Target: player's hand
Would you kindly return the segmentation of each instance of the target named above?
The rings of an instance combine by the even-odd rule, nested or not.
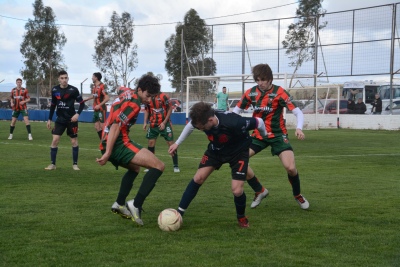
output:
[[[98,111],[100,108],[99,104],[98,106],[97,104],[94,108],[95,111]]]
[[[46,125],[48,129],[51,129],[51,122],[49,119],[47,122],[47,125]]]
[[[76,113],[71,119],[71,122],[77,122],[79,117],[79,114]]]
[[[173,144],[169,147],[168,152],[171,156],[175,156],[173,155],[175,154],[177,149],[178,149],[179,145],[175,143]]]
[[[165,123],[163,122],[158,126],[159,128],[159,130],[164,130],[165,128]]]
[[[143,130],[146,131],[147,129],[147,123],[144,123],[143,126]]]
[[[296,139],[303,140],[305,139],[305,135],[302,131],[301,129],[296,129],[295,134],[295,136],[298,138]]]
[[[107,152],[105,153],[104,153],[100,159],[96,158],[96,162],[100,165],[102,166],[106,164],[110,156]]]

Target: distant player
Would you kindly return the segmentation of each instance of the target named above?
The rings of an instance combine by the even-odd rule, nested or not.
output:
[[[217,106],[218,109],[224,111],[229,110],[228,99],[227,89],[225,86],[222,88],[222,92],[219,92],[216,96],[214,102]]]
[[[44,169],[49,170],[56,170],[56,158],[58,150],[58,145],[62,134],[67,130],[67,134],[70,138],[72,146],[73,170],[80,170],[77,164],[79,151],[78,140],[78,120],[79,116],[83,110],[85,104],[79,91],[76,87],[68,84],[69,77],[66,71],[63,70],[58,73],[58,80],[60,84],[52,88],[51,94],[52,98],[49,116],[47,123],[47,128],[52,130],[53,139],[52,140],[50,152],[51,160],[51,164]],[[51,121],[56,109],[57,109],[56,113],[57,117],[54,128],[51,128]],[[74,105],[75,101],[81,104],[77,112],[76,113]]]
[[[147,130],[147,132],[146,137],[148,140],[148,149],[153,153],[155,153],[155,147],[157,139],[159,135],[163,137],[170,147],[173,143],[174,138],[172,124],[170,118],[173,108],[169,98],[167,95],[161,92],[161,93],[152,99],[149,104],[145,105],[144,119],[143,130]],[[180,172],[178,164],[178,157],[177,152],[172,156],[173,164],[173,169],[176,173]],[[148,123],[149,121],[149,127],[147,128]]]
[[[28,112],[27,108],[26,103],[30,101],[30,97],[27,89],[22,87],[22,78],[17,78],[16,81],[16,87],[11,90],[10,104],[13,111],[12,116],[10,128],[10,134],[8,138],[9,140],[13,139],[13,134],[15,127],[17,119],[21,113],[22,114],[26,127],[28,134],[28,140],[33,140],[31,133],[31,128],[28,116]]]
[[[87,101],[93,98],[93,108],[94,112],[93,115],[93,119],[94,125],[100,139],[101,139],[103,126],[104,122],[105,122],[107,109],[106,104],[110,99],[107,92],[104,87],[104,84],[101,82],[102,76],[100,72],[95,72],[92,76],[93,85],[92,90],[92,96],[84,100]]]
[[[260,133],[265,135],[265,126],[262,119],[242,117],[233,113],[216,112],[210,105],[204,102],[200,102],[193,105],[189,114],[191,121],[186,125],[176,143],[171,145],[168,152],[173,155],[179,146],[192,132],[196,128],[206,133],[209,142],[207,149],[202,157],[197,170],[193,178],[189,183],[180,201],[178,211],[183,215],[191,202],[195,197],[201,186],[211,174],[214,170],[218,170],[223,164],[229,163],[231,170],[232,181],[231,186],[234,197],[234,202],[236,209],[236,215],[240,227],[245,228],[249,227],[248,219],[245,215],[246,201],[246,196],[243,188],[247,172],[249,157],[249,147],[251,143],[251,139],[248,131],[258,129]]]
[[[309,202],[301,195],[300,186],[300,181],[298,171],[296,167],[293,149],[290,144],[287,130],[285,125],[284,116],[284,108],[290,109],[297,119],[297,126],[295,132],[295,136],[300,140],[304,140],[305,136],[302,130],[303,124],[303,112],[291,102],[291,98],[287,91],[277,85],[272,84],[273,78],[273,74],[271,69],[268,64],[258,64],[252,68],[253,77],[257,85],[247,90],[242,97],[233,111],[238,114],[253,105],[254,109],[253,113],[253,117],[262,119],[264,121],[268,135],[263,137],[257,129],[252,134],[252,143],[250,147],[250,157],[260,152],[270,146],[272,155],[277,155],[286,171],[291,185],[294,198],[302,209],[309,209]],[[268,195],[268,190],[262,187],[262,190],[256,193],[251,207],[254,208],[260,204],[261,200]],[[249,167],[247,171],[247,179],[249,184],[255,189],[252,185],[257,179],[252,169]]]

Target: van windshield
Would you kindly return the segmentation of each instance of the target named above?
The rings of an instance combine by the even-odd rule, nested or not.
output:
[[[390,85],[382,85],[380,88],[379,92],[381,100],[386,99],[390,99]],[[393,94],[393,98],[400,98],[400,85],[393,85],[392,88]]]

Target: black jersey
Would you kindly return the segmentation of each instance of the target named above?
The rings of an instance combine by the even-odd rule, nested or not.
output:
[[[244,149],[248,149],[251,143],[251,139],[248,131],[257,128],[257,119],[250,117],[243,117],[235,113],[230,113],[216,112],[215,115],[218,118],[219,122],[218,126],[214,127],[210,130],[204,131],[206,134],[210,142],[208,146],[208,149],[213,151],[222,155],[234,155],[240,151]]]
[[[58,85],[52,88],[52,97],[51,110],[57,109],[56,113],[57,117],[56,122],[61,123],[67,123],[71,121],[71,119],[76,113],[74,105],[75,101],[79,103],[83,102],[82,96],[77,88],[73,86],[68,84],[67,88],[62,88]]]

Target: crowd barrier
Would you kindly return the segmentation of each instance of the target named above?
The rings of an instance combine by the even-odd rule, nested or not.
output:
[[[49,116],[49,110],[29,110],[29,121],[47,121]],[[186,113],[172,113],[170,118],[172,123],[176,125],[186,125]],[[93,111],[83,111],[79,117],[79,122],[87,122],[91,123],[93,119]],[[0,109],[0,120],[11,120],[12,110],[8,109]],[[144,113],[140,113],[137,119],[137,124],[143,124],[144,118]],[[18,120],[23,120],[21,114],[18,118]],[[56,118],[55,114],[53,116],[53,122]],[[108,112],[107,115],[108,117]]]

